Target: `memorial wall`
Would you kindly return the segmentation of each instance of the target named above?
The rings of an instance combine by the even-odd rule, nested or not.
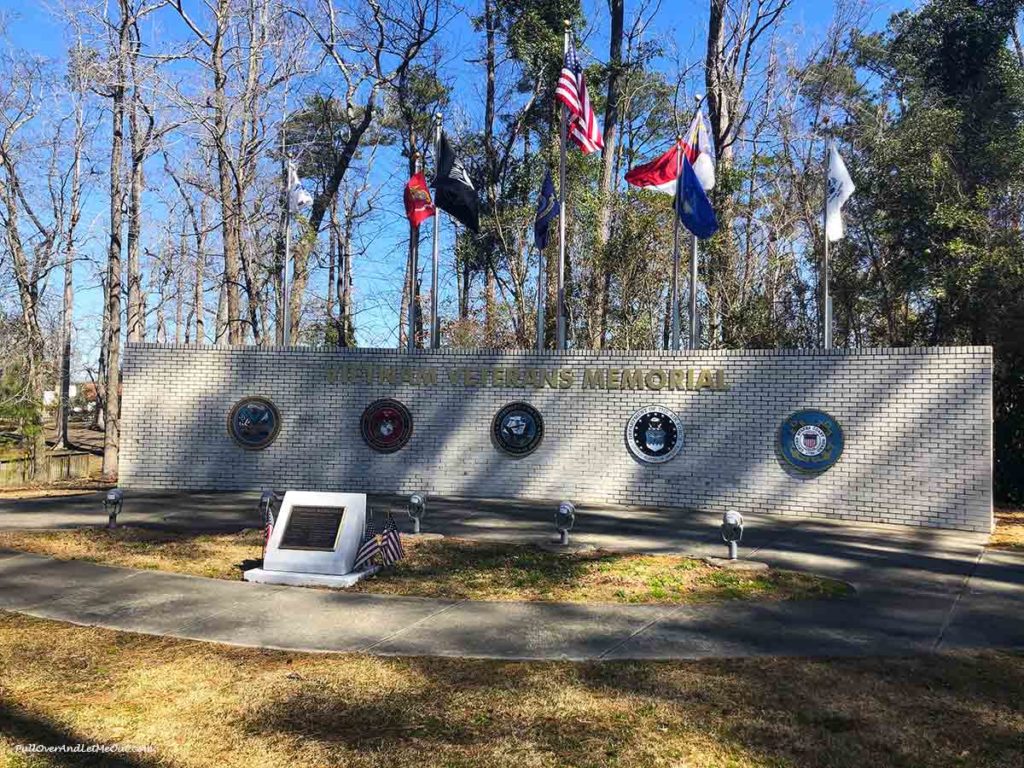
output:
[[[444,496],[543,499],[623,505],[680,507],[720,512],[726,509],[989,532],[992,524],[992,351],[987,347],[813,351],[802,350],[665,352],[532,352],[351,350],[130,344],[124,362],[120,482],[124,488],[332,490],[377,493],[424,492]]]

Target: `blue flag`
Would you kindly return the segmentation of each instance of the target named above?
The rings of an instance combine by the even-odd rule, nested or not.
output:
[[[703,239],[711,237],[718,229],[717,218],[703,187],[686,155],[684,153],[682,172],[677,180],[675,208],[683,225],[698,238]]]
[[[535,244],[538,250],[542,250],[547,246],[550,222],[559,215],[560,205],[556,195],[550,171],[548,170],[545,177],[538,202],[534,228],[535,238]]]

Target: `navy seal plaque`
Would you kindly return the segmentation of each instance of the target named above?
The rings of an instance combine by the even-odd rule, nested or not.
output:
[[[650,406],[638,410],[629,421],[626,430],[626,442],[631,453],[639,460],[646,463],[664,463],[675,457],[682,447],[683,440],[682,429],[678,416],[669,409],[658,406]]]
[[[781,454],[791,465],[805,472],[821,472],[830,468],[841,456],[844,446],[844,436],[840,424],[827,413],[816,409],[807,409],[793,413],[782,422],[779,432],[779,446]]]
[[[381,453],[391,453],[399,450],[406,445],[412,435],[413,423],[411,414],[405,405],[394,399],[385,398],[373,402],[365,410],[361,419],[361,432],[365,441],[371,449]]]
[[[544,429],[543,418],[537,409],[525,402],[514,402],[503,407],[496,415],[492,423],[492,432],[499,449],[513,456],[525,456],[535,451],[543,439]]]
[[[228,432],[238,445],[247,450],[262,450],[271,444],[276,438],[281,426],[280,413],[274,404],[266,398],[258,397],[247,397],[237,402],[233,407],[228,417]]]

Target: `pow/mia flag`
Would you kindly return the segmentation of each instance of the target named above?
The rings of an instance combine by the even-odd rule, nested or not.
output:
[[[476,234],[479,230],[479,200],[468,174],[447,141],[446,137],[442,132],[440,146],[440,154],[433,183],[435,190],[435,203],[438,208],[447,212]]]

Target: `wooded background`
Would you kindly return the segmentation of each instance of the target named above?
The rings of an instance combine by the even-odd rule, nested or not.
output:
[[[932,0],[873,24],[871,2],[835,0],[828,29],[810,36],[794,16],[794,0],[706,0],[702,15],[685,29],[665,30],[660,0],[525,0],[65,0],[50,10],[64,32],[59,55],[42,55],[14,34],[15,17],[0,17],[0,214],[5,231],[0,247],[0,421],[17,424],[41,453],[41,392],[83,377],[98,384],[105,473],[116,474],[121,350],[125,340],[269,345],[282,339],[284,247],[283,148],[295,158],[315,203],[292,223],[291,339],[308,345],[404,346],[414,233],[403,220],[400,191],[422,153],[430,176],[430,115],[438,111],[480,194],[482,213],[478,237],[444,220],[441,334],[446,346],[516,348],[534,346],[537,255],[532,248],[532,222],[541,179],[558,160],[558,113],[553,94],[561,63],[563,18],[571,20],[605,138],[605,151],[586,157],[570,149],[566,192],[569,337],[572,348],[664,348],[668,342],[672,223],[670,198],[626,188],[625,170],[662,152],[688,127],[699,94],[713,131],[718,183],[711,196],[722,228],[701,250],[700,333],[704,347],[812,347],[818,345],[825,140],[834,136],[859,189],[845,209],[848,236],[833,249],[832,282],[837,346],[994,345],[998,495],[1024,499],[1024,133],[1024,50],[1018,30],[1023,1]],[[425,342],[430,226],[424,224],[416,343]],[[547,277],[548,307],[554,307],[553,237]]]

